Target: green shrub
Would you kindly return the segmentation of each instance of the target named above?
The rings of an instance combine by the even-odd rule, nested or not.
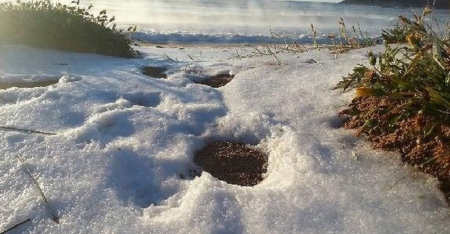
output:
[[[443,33],[433,31],[432,25],[426,23],[426,16],[431,12],[427,7],[421,16],[415,15],[413,21],[401,16],[399,19],[400,25],[390,31],[390,35],[384,34],[385,40],[390,40],[395,37],[397,42],[407,42],[407,44],[386,44],[386,50],[378,57],[370,52],[369,56],[371,67],[360,65],[355,68],[353,73],[343,79],[336,87],[345,90],[349,88],[356,88],[357,96],[381,96],[401,101],[404,112],[392,116],[392,121],[396,122],[407,116],[412,116],[418,112],[431,116],[438,122],[448,122],[450,118],[450,50],[449,39],[445,36],[438,36]]]
[[[392,28],[382,30],[382,36],[385,41],[385,43],[389,44],[402,43],[406,43],[406,36],[409,34],[407,25],[405,25],[399,22],[397,25]]]
[[[370,66],[358,65],[351,74],[343,79],[336,87],[345,90],[355,87],[357,96],[346,109],[342,110],[338,116],[345,116],[344,127],[348,129],[355,129],[358,136],[364,134],[365,138],[369,140],[373,147],[399,152],[403,161],[412,165],[417,169],[436,176],[440,183],[439,187],[444,193],[450,203],[450,53],[448,33],[449,25],[443,31],[439,29],[438,25],[428,20],[427,16],[431,11],[426,7],[423,14],[414,16],[413,21],[401,16],[397,27],[392,29],[388,35],[384,33],[385,41],[392,40],[401,44],[386,44],[385,50],[378,57],[369,51],[369,58]]]
[[[88,12],[92,7],[92,5],[87,9],[79,6],[79,1],[66,5],[59,3],[53,3],[49,0],[42,0],[26,2],[22,2],[19,0],[15,3],[0,3],[0,44],[9,43],[17,43],[42,48],[51,48],[79,52],[84,52],[123,57],[135,57],[137,52],[131,48],[131,39],[124,30],[116,29],[115,18],[109,18],[106,13],[106,10],[101,11],[97,17]],[[136,28],[128,28],[127,33],[130,34],[136,30]]]

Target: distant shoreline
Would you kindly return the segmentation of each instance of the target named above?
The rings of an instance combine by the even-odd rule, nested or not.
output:
[[[398,8],[406,8],[410,7],[423,8],[427,5],[428,1],[426,0],[408,0],[410,1],[404,0],[381,0],[377,1],[371,0],[343,0],[343,1],[338,4],[342,4],[362,5],[373,6],[385,7]],[[444,0],[430,0],[430,4],[432,5],[434,1],[434,8],[437,9],[450,10],[450,4],[448,1]]]

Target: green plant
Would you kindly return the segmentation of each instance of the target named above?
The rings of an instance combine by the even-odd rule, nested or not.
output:
[[[382,36],[387,44],[404,43],[406,43],[406,36],[411,32],[408,32],[408,27],[407,29],[406,25],[400,24],[398,22],[398,24],[391,28],[387,29],[382,29]]]
[[[315,29],[313,24],[311,24],[311,29],[313,41],[313,45],[316,49],[318,47],[317,42],[317,31]]]
[[[339,34],[338,41],[337,45],[335,41],[336,40],[336,36],[332,34],[329,37],[335,45],[335,49],[334,50],[338,53],[347,51],[353,49],[357,49],[365,47],[374,45],[376,44],[376,40],[370,38],[366,35],[364,35],[360,27],[359,23],[357,23],[358,31],[355,26],[352,26],[353,36],[350,36],[347,29],[344,19],[341,16],[339,22]]]
[[[85,52],[124,57],[135,57],[137,53],[131,46],[131,40],[129,35],[135,31],[136,27],[131,27],[126,31],[116,28],[115,17],[108,17],[104,9],[96,16],[88,11],[92,8],[92,5],[87,8],[80,7],[79,1],[74,1],[68,5],[64,5],[60,3],[53,3],[49,0],[43,0],[24,2],[17,0],[16,3],[8,2],[0,3],[0,32],[0,44],[5,43],[18,43],[43,48],[51,48],[79,52]]]
[[[324,46],[330,50],[332,54],[338,54],[346,52],[353,49],[358,49],[378,44],[377,39],[370,38],[368,35],[363,33],[358,22],[356,27],[352,26],[353,35],[350,35],[347,29],[346,23],[342,17],[340,17],[338,23],[339,24],[338,33],[328,33],[328,37],[330,44]],[[311,24],[311,32],[313,43],[313,47],[315,48],[324,47],[317,44],[317,32],[313,24]]]
[[[346,128],[357,129],[357,134],[365,134],[375,148],[398,151],[401,155],[402,160],[425,172],[432,174],[437,177],[441,184],[441,188],[450,203],[450,75],[450,48],[448,34],[448,25],[444,32],[426,17],[432,12],[426,7],[421,15],[415,15],[412,21],[400,15],[398,25],[383,35],[385,40],[399,43],[406,42],[402,44],[385,44],[385,51],[378,56],[371,52],[368,53],[370,66],[359,65],[335,87],[345,91],[354,87],[357,96],[348,107],[338,114],[347,117],[344,124]]]
[[[403,27],[393,28],[390,32],[394,31],[409,32],[403,39],[408,42],[408,46],[401,44],[390,45],[386,43],[386,49],[378,58],[371,52],[369,52],[369,58],[371,67],[361,65],[355,68],[353,73],[343,79],[336,87],[345,90],[351,87],[356,88],[358,96],[384,96],[395,99],[404,101],[406,106],[413,107],[408,109],[432,115],[439,120],[446,121],[450,119],[450,74],[450,48],[448,40],[440,38],[430,25],[425,24],[425,18],[431,11],[426,8],[421,16],[415,16],[414,21],[409,20],[402,16],[399,18]]]

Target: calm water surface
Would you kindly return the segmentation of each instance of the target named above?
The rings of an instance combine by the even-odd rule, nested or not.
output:
[[[421,12],[421,9],[401,9],[337,4],[333,3],[319,3],[294,1],[254,0],[245,1],[241,0],[103,0],[81,0],[81,4],[86,6],[90,4],[94,5],[93,11],[97,12],[103,9],[107,9],[109,15],[115,15],[117,24],[122,27],[138,25],[138,32],[135,37],[155,42],[200,42],[221,43],[225,42],[240,43],[266,42],[272,40],[270,31],[301,43],[308,43],[312,41],[311,24],[313,24],[320,38],[326,39],[329,33],[338,33],[340,16],[344,19],[348,31],[352,33],[353,25],[358,31],[358,24],[363,34],[373,37],[381,36],[381,30],[395,23],[398,15],[403,15],[411,17],[413,12]],[[439,10],[434,13],[443,26],[448,18],[448,11]],[[61,3],[70,3],[70,0],[62,0]]]

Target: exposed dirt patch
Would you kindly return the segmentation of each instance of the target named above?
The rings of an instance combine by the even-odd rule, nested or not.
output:
[[[0,83],[0,89],[8,89],[13,87],[22,88],[26,88],[45,87],[50,86],[58,83],[60,81],[57,79],[55,80],[36,81],[30,81],[16,82]]]
[[[406,111],[403,108],[403,101],[390,99],[383,97],[360,97],[354,99],[347,109],[340,112],[339,115],[348,117],[344,124],[345,129],[357,129],[357,134],[366,136],[374,148],[379,148],[392,151],[396,151],[400,153],[403,161],[414,166],[422,171],[433,175],[437,177],[440,183],[440,188],[444,193],[447,200],[450,204],[450,123],[437,122],[435,119],[420,112],[419,105],[413,116],[407,116],[393,123],[390,117]]]
[[[194,158],[194,162],[212,175],[218,179],[229,183],[244,186],[254,186],[263,180],[262,175],[267,172],[267,155],[254,147],[242,143],[226,142],[217,141],[209,144],[195,154]]]
[[[167,78],[167,73],[166,75],[167,68],[162,67],[144,66],[141,69],[143,74],[150,77],[163,79]]]
[[[224,86],[230,82],[234,77],[234,75],[222,74],[220,74],[201,81],[195,83],[206,85],[214,88],[218,88]]]

